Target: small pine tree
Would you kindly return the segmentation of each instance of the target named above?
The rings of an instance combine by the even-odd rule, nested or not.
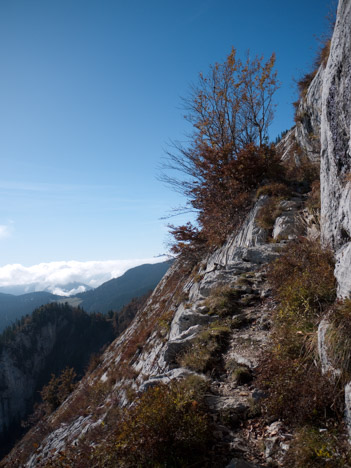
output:
[[[46,403],[50,411],[51,412],[58,408],[60,405],[69,395],[74,389],[76,384],[75,382],[76,374],[73,368],[67,368],[62,371],[60,375],[56,377],[53,373],[49,382],[40,392],[43,402]]]

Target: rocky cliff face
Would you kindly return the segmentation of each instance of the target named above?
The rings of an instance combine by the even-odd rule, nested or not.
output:
[[[0,437],[2,441],[2,450],[23,431],[20,427],[20,423],[33,411],[33,403],[38,400],[38,391],[49,381],[52,374],[60,374],[65,367],[73,367],[77,373],[82,375],[89,360],[91,353],[96,353],[104,345],[111,342],[114,336],[112,323],[101,316],[95,315],[89,315],[79,309],[74,309],[67,305],[50,304],[34,311],[32,315],[23,320],[18,326],[8,330],[6,335],[2,337],[0,348]]]
[[[351,265],[351,165],[350,150],[351,94],[351,5],[347,0],[341,0],[338,7],[337,18],[331,44],[329,57],[327,63],[320,66],[307,91],[300,101],[296,113],[296,126],[288,132],[280,144],[283,160],[287,160],[293,156],[298,164],[302,153],[312,161],[321,163],[321,232],[323,244],[330,246],[335,252],[336,258],[336,267],[335,274],[338,281],[338,293],[340,297],[347,297],[351,291],[351,277],[349,273]]]
[[[309,87],[305,95],[301,97],[296,110],[296,124],[284,137],[278,146],[282,154],[282,160],[287,161],[293,159],[295,164],[300,164],[302,156],[306,156],[312,163],[318,163],[320,160],[320,143],[321,121],[322,99],[322,88],[325,71],[324,66],[320,66]]]
[[[1,383],[0,394],[0,435],[3,435],[8,429],[27,415],[32,405],[34,392],[36,388],[38,376],[45,367],[46,359],[52,350],[56,341],[58,333],[64,326],[65,322],[63,321],[59,323],[51,322],[38,329],[35,334],[31,335],[24,333],[18,333],[15,339],[10,346],[4,346],[1,352],[0,359],[0,379]]]
[[[32,429],[3,463],[3,466],[44,466],[68,453],[73,454],[71,460],[79,460],[87,446],[97,443],[102,433],[97,430],[108,424],[109,416],[115,407],[127,407],[133,400],[132,393],[140,393],[160,383],[169,383],[185,376],[194,375],[208,381],[209,387],[207,402],[221,443],[215,448],[235,457],[229,466],[251,468],[260,463],[280,462],[285,452],[289,450],[291,435],[286,433],[279,421],[267,427],[258,436],[252,428],[250,434],[244,424],[253,406],[262,396],[250,379],[270,338],[270,316],[275,306],[266,277],[266,264],[279,257],[282,246],[300,234],[307,236],[311,233],[308,216],[304,208],[305,196],[296,194],[280,204],[280,209],[271,232],[274,242],[268,238],[268,232],[260,227],[257,219],[259,211],[267,202],[267,196],[258,200],[238,233],[233,234],[222,247],[205,258],[191,271],[186,271],[178,261],[172,266],[132,324],[106,351],[96,369],[82,380],[77,389],[44,423]],[[321,225],[323,242],[334,249],[337,261],[336,270],[339,296],[347,296],[351,291],[351,162],[350,158],[351,70],[351,3],[347,0],[340,0],[337,19],[328,62],[320,67],[299,105],[297,125],[286,136],[280,145],[284,160],[293,159],[298,164],[302,151],[312,163],[321,160]],[[220,316],[211,309],[213,303],[229,287],[235,299],[236,313],[226,320],[226,338],[215,366],[205,373],[195,366],[186,365],[184,356],[189,361],[201,336],[205,332],[218,333]],[[341,373],[333,367],[325,341],[330,323],[326,317],[320,324],[318,336],[321,371],[335,377]],[[232,380],[229,368],[233,363],[245,369],[247,380]],[[351,420],[351,401],[349,385],[346,389],[347,422]],[[229,417],[230,423],[223,423],[223,414]],[[315,224],[313,237],[319,236]],[[239,461],[239,455],[250,462]],[[38,448],[33,454],[33,444]]]
[[[323,241],[335,250],[337,259],[336,274],[339,285],[339,296],[348,296],[351,291],[351,277],[350,273],[351,261],[351,190],[350,173],[351,169],[350,146],[351,100],[351,5],[349,1],[342,0],[339,4],[336,24],[331,44],[331,51],[324,75],[322,87],[321,153],[321,201],[322,235]]]

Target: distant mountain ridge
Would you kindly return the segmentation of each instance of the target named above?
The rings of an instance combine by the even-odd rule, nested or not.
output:
[[[23,316],[29,314],[42,305],[55,302],[62,297],[46,292],[31,292],[31,293],[20,295],[16,295],[0,293],[0,332]]]
[[[160,263],[141,265],[130,269],[121,276],[110,280],[93,290],[78,294],[73,299],[81,299],[80,305],[86,312],[99,312],[106,313],[110,310],[118,311],[125,305],[129,303],[133,298],[141,296],[154,289],[157,285],[170,266],[173,261],[168,261]]]
[[[53,294],[49,292],[32,292],[20,295],[6,294],[0,291],[0,332],[23,316],[32,313],[34,309],[49,303],[56,302],[63,304],[66,303],[74,307],[80,306],[87,312],[99,312],[106,313],[110,310],[118,311],[133,299],[141,296],[154,289],[162,277],[168,269],[171,263],[167,262],[152,264],[144,264],[129,270],[121,276],[108,281],[97,288],[70,297]],[[72,283],[69,285],[64,285],[65,288],[82,284],[80,283]]]

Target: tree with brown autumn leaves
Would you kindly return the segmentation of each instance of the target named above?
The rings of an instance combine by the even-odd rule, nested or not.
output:
[[[250,58],[249,53],[244,61],[237,57],[236,51],[234,47],[224,63],[211,66],[208,75],[200,73],[198,84],[192,87],[189,98],[185,99],[186,119],[192,124],[193,132],[188,145],[173,143],[164,165],[161,179],[186,196],[188,211],[197,211],[198,228],[189,223],[180,227],[170,226],[176,241],[171,250],[175,253],[198,251],[202,247],[221,244],[231,230],[240,224],[241,220],[251,203],[253,190],[264,180],[271,179],[278,169],[278,164],[273,147],[268,145],[268,128],[272,121],[274,108],[273,97],[279,85],[274,69],[275,59],[274,53],[266,63],[262,57]],[[181,177],[174,177],[172,171],[176,171]]]

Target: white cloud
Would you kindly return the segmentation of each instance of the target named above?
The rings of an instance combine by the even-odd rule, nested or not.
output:
[[[72,289],[65,289],[58,287],[50,288],[50,290],[53,294],[61,296],[72,296],[81,293],[85,292],[87,289],[85,286],[81,285],[77,287]]]
[[[167,257],[152,257],[154,258],[123,260],[93,261],[80,262],[78,261],[67,261],[42,263],[28,267],[18,264],[10,264],[0,267],[0,287],[34,285],[36,291],[47,290],[57,293],[62,292],[62,287],[70,283],[76,282],[85,284],[94,288],[109,280],[120,276],[129,269],[142,264],[149,263],[157,263],[161,261],[165,261]],[[78,287],[79,291],[73,289],[68,293],[72,294],[83,291]],[[67,290],[63,295],[68,295]]]

